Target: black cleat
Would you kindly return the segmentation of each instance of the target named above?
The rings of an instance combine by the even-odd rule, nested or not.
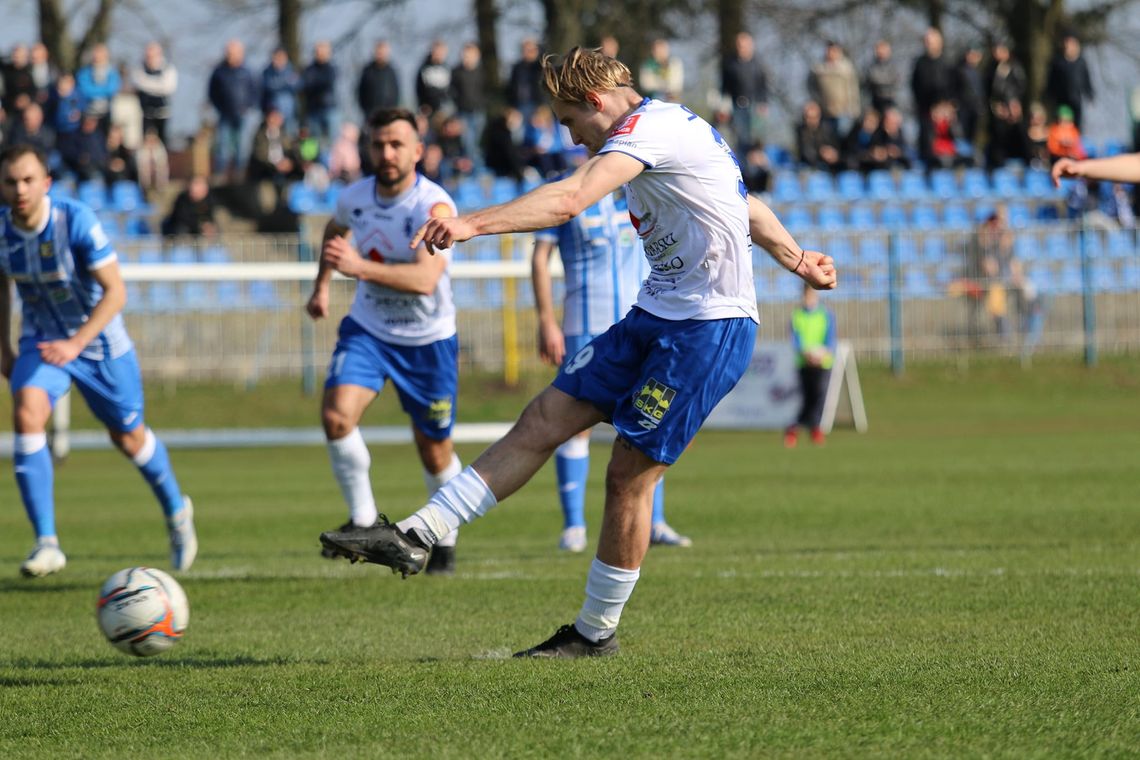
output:
[[[425,571],[427,574],[438,575],[454,575],[455,571],[456,553],[455,547],[449,546],[442,546],[436,545],[432,549]]]
[[[529,649],[515,653],[514,657],[572,658],[615,655],[620,650],[615,633],[595,643],[581,635],[573,624],[561,626],[552,637],[538,645]]]
[[[366,528],[355,528],[345,531],[324,531],[320,536],[321,545],[335,556],[347,557],[352,562],[363,561],[388,566],[395,572],[400,572],[404,578],[423,571],[428,561],[429,550],[414,537],[399,530],[385,515],[381,514],[376,524]]]
[[[334,531],[329,531],[340,534],[367,529],[356,525],[350,520],[340,526]],[[323,558],[330,559],[336,559],[344,555],[327,547],[321,546],[320,554]]]

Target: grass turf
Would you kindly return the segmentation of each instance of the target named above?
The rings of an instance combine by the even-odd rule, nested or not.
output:
[[[0,757],[204,757],[261,756],[758,757],[876,756],[1125,757],[1140,747],[1140,554],[1136,453],[1140,448],[1139,362],[1120,359],[1092,371],[1057,361],[1027,372],[1000,364],[913,367],[901,381],[869,368],[863,377],[872,429],[865,437],[841,431],[823,447],[784,451],[773,433],[703,433],[667,477],[669,520],[696,540],[690,550],[653,549],[622,622],[620,657],[600,661],[524,662],[505,659],[511,651],[536,643],[576,615],[589,558],[555,551],[559,521],[551,469],[461,536],[457,577],[399,580],[384,569],[319,559],[315,534],[343,519],[339,498],[321,448],[172,452],[181,482],[196,502],[202,551],[193,571],[181,577],[193,607],[188,635],[173,651],[148,661],[127,658],[102,641],[93,621],[96,590],[107,574],[131,564],[167,565],[162,521],[141,479],[112,452],[79,452],[57,471],[58,525],[70,566],[58,576],[29,583],[14,576],[30,537],[7,469],[8,506],[0,516],[0,615]],[[373,448],[373,476],[382,510],[400,517],[424,499],[412,447]],[[177,398],[151,400],[149,415],[160,429],[209,420],[178,407],[210,405],[208,416],[242,425],[243,395],[180,391]],[[589,498],[592,535],[598,524],[605,448],[595,447]],[[300,416],[285,387],[263,389],[261,402]],[[484,395],[479,406],[490,416],[521,407],[519,398]],[[397,421],[381,407],[368,424]],[[479,447],[460,448],[466,462]]]

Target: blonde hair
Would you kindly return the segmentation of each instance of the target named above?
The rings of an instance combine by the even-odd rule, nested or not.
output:
[[[592,49],[574,47],[564,56],[546,55],[543,60],[544,84],[554,99],[569,103],[585,103],[587,92],[606,92],[622,87],[631,87],[631,72],[624,64],[603,54],[600,48]]]

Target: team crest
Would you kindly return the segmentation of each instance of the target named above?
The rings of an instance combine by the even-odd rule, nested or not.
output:
[[[651,378],[646,381],[634,400],[634,406],[649,419],[639,422],[644,428],[651,430],[656,429],[658,424],[669,410],[672,401],[676,395],[677,391]]]
[[[54,254],[53,245],[49,242],[41,242],[39,251],[41,258],[48,259],[52,258]]]

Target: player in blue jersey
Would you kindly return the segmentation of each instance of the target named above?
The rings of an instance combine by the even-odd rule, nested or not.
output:
[[[191,501],[181,492],[165,447],[144,422],[144,401],[138,361],[120,313],[126,301],[126,289],[119,271],[116,253],[92,210],[77,202],[48,196],[51,183],[44,155],[29,145],[16,145],[0,154],[0,187],[4,205],[0,210],[0,367],[13,393],[14,467],[20,494],[36,534],[36,546],[20,568],[25,577],[38,577],[61,571],[67,562],[57,539],[54,516],[53,461],[47,445],[46,426],[55,402],[75,384],[94,415],[105,425],[115,446],[133,461],[158,498],[167,522],[173,568],[187,571],[196,557],[197,545]],[[22,329],[17,352],[10,343],[10,282],[15,282],[22,305]]]
[[[542,360],[560,367],[566,358],[574,355],[628,313],[648,272],[637,235],[630,222],[625,197],[612,193],[558,228],[538,231],[532,263],[532,281],[539,324],[538,347]],[[586,549],[585,490],[589,467],[589,431],[584,431],[561,445],[554,454],[559,496],[564,519],[559,548],[576,553]],[[663,477],[654,489],[650,544],[691,547],[692,539],[677,532],[665,521]],[[556,246],[564,268],[563,320],[560,326],[555,314],[549,260]]]
[[[428,220],[411,242],[435,250],[481,235],[559,227],[623,185],[650,272],[630,313],[565,363],[550,386],[532,400],[511,430],[433,496],[428,504],[395,525],[382,521],[368,531],[321,534],[322,543],[350,558],[386,565],[407,575],[422,571],[433,543],[458,526],[476,519],[525,484],[566,439],[602,421],[611,422],[618,434],[607,470],[605,507],[598,549],[587,576],[585,599],[576,620],[539,645],[517,653],[526,657],[577,657],[617,653],[616,627],[635,586],[649,544],[652,492],[666,469],[677,460],[715,405],[735,385],[750,363],[758,318],[752,268],[752,242],[758,243],[780,264],[820,290],[836,287],[836,272],[831,257],[801,248],[763,203],[747,195],[738,164],[719,132],[683,106],[644,98],[634,91],[627,66],[597,51],[575,48],[562,59],[547,57],[542,69],[554,112],[576,142],[596,154],[564,180],[546,184],[510,202],[454,218]]]

